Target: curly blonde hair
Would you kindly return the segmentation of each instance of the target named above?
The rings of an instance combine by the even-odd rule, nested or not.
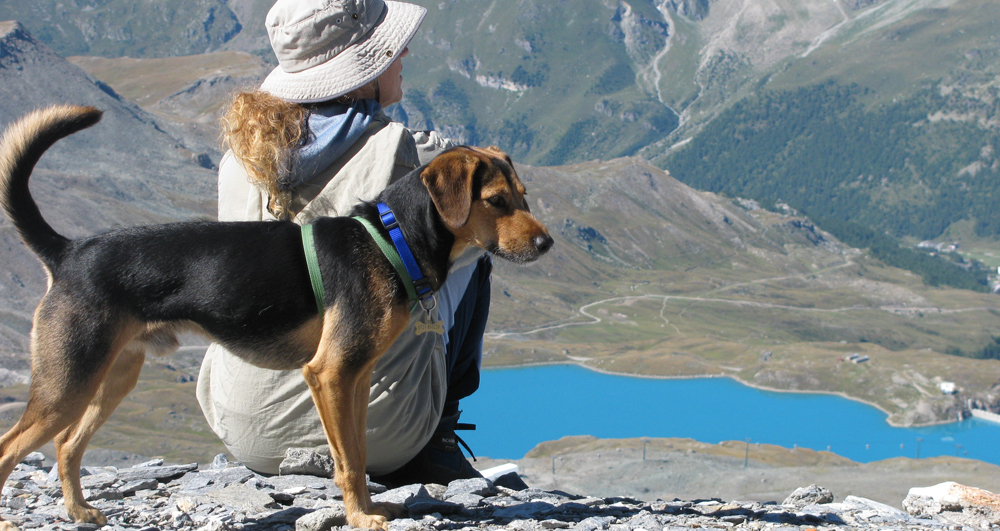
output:
[[[309,113],[308,108],[302,105],[288,102],[262,91],[249,91],[234,94],[227,110],[221,119],[224,141],[246,170],[252,183],[269,194],[268,210],[279,219],[290,219],[293,213],[290,209],[292,196],[291,190],[281,186],[287,177],[295,151],[305,142],[308,136],[307,120]]]

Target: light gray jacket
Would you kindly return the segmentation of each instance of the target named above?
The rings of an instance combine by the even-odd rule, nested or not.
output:
[[[206,353],[197,384],[197,396],[208,422],[236,459],[259,472],[276,473],[288,447],[309,447],[328,451],[326,438],[308,388],[299,370],[275,371],[254,367],[229,353],[216,343]],[[447,389],[445,354],[446,335],[427,333],[417,336],[412,328],[424,312],[418,308],[411,314],[410,326],[379,361],[372,380],[367,427],[367,469],[372,474],[386,474],[405,464],[428,442],[440,419]],[[299,188],[293,201],[296,223],[307,223],[317,216],[345,216],[358,201],[373,199],[383,188],[449,146],[450,142],[435,134],[413,133],[383,117],[373,122],[363,136],[338,161]],[[274,219],[266,209],[267,196],[249,182],[246,172],[232,153],[226,153],[219,167],[219,221]],[[466,289],[481,252],[471,252],[457,262],[439,293],[436,319],[444,320],[445,330],[450,329],[453,314]]]

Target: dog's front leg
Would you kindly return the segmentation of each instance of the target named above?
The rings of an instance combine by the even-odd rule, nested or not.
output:
[[[315,357],[302,370],[322,422],[335,463],[335,481],[342,491],[348,523],[356,528],[375,529],[388,529],[389,511],[372,504],[366,481],[366,421],[371,375],[377,361],[407,326],[409,314],[405,305],[397,307],[389,305],[384,313],[373,319],[371,315],[366,319],[349,323],[341,320],[336,309],[328,307],[323,320],[323,329]]]
[[[366,381],[365,390],[370,380],[372,371],[368,366],[359,371],[347,369],[337,356],[332,363],[316,363],[315,359],[303,368],[305,379],[309,386],[326,434],[335,464],[335,481],[342,491],[348,523],[354,527],[368,529],[387,529],[389,516],[387,512],[373,505],[367,487],[365,467],[366,463],[366,443],[364,418],[358,418],[357,412],[360,407],[367,407],[368,394],[359,397],[356,391],[362,381]],[[366,401],[363,406],[356,403],[360,400]]]
[[[302,369],[305,380],[309,387],[326,435],[335,463],[335,482],[342,491],[348,523],[355,528],[388,530],[389,511],[372,503],[366,480],[366,420],[372,372],[378,360],[406,328],[409,320],[409,312],[405,304],[397,305],[385,300],[383,305],[369,302],[369,307],[383,307],[383,312],[372,312],[360,319],[341,318],[341,312],[335,307],[326,307],[321,335],[315,355]]]

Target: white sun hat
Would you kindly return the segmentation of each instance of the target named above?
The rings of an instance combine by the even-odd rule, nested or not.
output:
[[[402,52],[415,34],[427,11],[423,6],[388,0],[278,0],[268,13],[265,22],[271,45],[279,64],[265,79],[260,89],[289,102],[306,103],[326,101],[343,95],[363,86],[380,76]]]

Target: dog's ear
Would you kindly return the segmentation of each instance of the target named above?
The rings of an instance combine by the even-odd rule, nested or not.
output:
[[[441,154],[431,161],[421,174],[421,179],[428,190],[440,216],[449,227],[456,229],[465,225],[468,221],[471,211],[473,178],[480,164],[484,163],[483,159],[470,150],[462,148],[456,148]]]

